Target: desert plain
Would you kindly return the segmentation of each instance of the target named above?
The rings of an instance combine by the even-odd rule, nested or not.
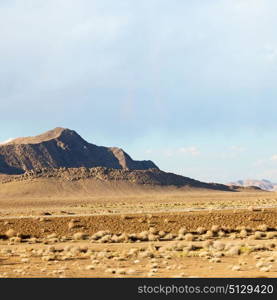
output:
[[[43,180],[35,180],[28,184],[28,190],[31,185],[44,187],[22,195],[22,186],[27,182],[7,183],[1,188],[0,213],[0,277],[52,277],[57,278],[96,277],[100,278],[115,277],[164,277],[169,278],[220,277],[277,277],[277,193],[252,190],[231,192],[190,189],[143,187],[125,183],[105,189],[102,183],[94,183],[94,195],[78,195],[74,187],[75,183],[71,183],[53,196],[47,192],[59,188],[59,183],[53,179]],[[16,195],[19,189],[21,196]]]

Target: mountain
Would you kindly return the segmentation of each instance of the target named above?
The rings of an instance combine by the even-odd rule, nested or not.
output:
[[[246,187],[258,187],[263,190],[270,191],[277,191],[277,184],[265,179],[259,180],[248,179],[246,180],[241,180],[234,182],[229,183],[228,185]]]
[[[27,171],[23,174],[19,175],[9,175],[0,177],[0,183],[4,183],[24,181],[29,181],[41,179],[53,179],[74,182],[82,180],[92,179],[104,182],[125,182],[142,185],[162,186],[191,187],[207,189],[224,190],[235,190],[223,184],[211,183],[206,183],[172,173],[165,172],[158,169],[138,170],[116,169],[112,169],[103,167],[87,168],[81,167],[83,168],[66,168],[52,169],[54,168],[35,169]]]
[[[34,137],[29,137],[17,138],[0,145],[0,173],[9,174],[22,174],[26,171],[34,169],[51,168],[72,168],[87,167],[85,168],[102,167],[117,169],[143,170],[152,169],[159,169],[152,161],[135,161],[125,152],[119,148],[98,146],[87,142],[82,137],[72,130],[59,127]]]
[[[202,189],[226,191],[240,191],[241,187],[235,187],[213,183],[205,183],[186,177],[161,171],[152,161],[138,161],[134,160],[125,152],[121,149],[116,147],[107,147],[99,146],[89,143],[73,130],[59,127],[34,137],[23,137],[10,140],[0,145],[0,197],[7,195],[9,197],[18,193],[21,195],[37,195],[37,193],[47,193],[51,190],[56,192],[54,194],[63,189],[65,195],[69,191],[75,190],[78,194],[88,190],[90,194],[98,189],[109,190],[115,187],[119,190],[123,190],[127,187],[132,189],[157,188],[169,188]]]
[[[60,199],[79,199],[93,196],[138,195],[140,194],[151,195],[162,193],[173,193],[185,191],[221,191],[238,192],[246,189],[245,188],[233,187],[221,184],[201,182],[190,178],[170,173],[164,172],[158,169],[138,170],[116,169],[111,169],[102,167],[88,168],[61,168],[57,169],[49,168],[28,170],[24,174],[16,175],[0,175],[0,199],[9,201],[13,199],[47,199],[46,202],[51,198]]]

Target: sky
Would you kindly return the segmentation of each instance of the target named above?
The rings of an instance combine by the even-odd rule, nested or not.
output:
[[[116,0],[0,0],[0,142],[11,138],[35,135],[59,126],[75,130],[85,139],[97,145],[121,147],[135,159],[151,159],[163,170],[210,182],[227,182],[247,178],[277,180],[277,97],[277,20],[276,16],[277,4],[276,0]]]

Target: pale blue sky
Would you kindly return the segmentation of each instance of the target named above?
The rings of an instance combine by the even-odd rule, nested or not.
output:
[[[246,178],[266,178],[277,182],[277,145],[276,140],[277,80],[277,2],[273,0],[124,0],[0,0],[0,141],[19,136],[34,135],[58,126],[68,127],[77,131],[86,139],[96,144],[123,147],[134,159],[152,159],[163,169],[206,181],[226,182]]]

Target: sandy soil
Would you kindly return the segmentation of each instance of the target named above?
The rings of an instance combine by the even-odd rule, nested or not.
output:
[[[208,277],[277,277],[276,251],[270,250],[265,251],[259,250],[239,255],[231,255],[222,256],[218,251],[213,253],[210,257],[200,257],[205,250],[190,251],[192,252],[170,250],[166,252],[161,251],[161,246],[165,246],[174,248],[175,242],[156,243],[127,244],[95,244],[84,242],[57,243],[53,246],[36,244],[32,245],[26,245],[8,246],[0,245],[1,276],[6,277],[75,277],[96,277],[100,278],[113,277],[180,277],[188,278],[197,277],[201,278]],[[150,257],[143,257],[144,249],[153,248],[155,249]],[[258,262],[265,265],[264,269],[257,267]],[[251,244],[256,245],[264,243],[259,241]],[[227,246],[230,241],[222,239]],[[72,247],[71,252],[63,250]],[[50,260],[49,251],[53,254]],[[44,250],[44,256],[39,253]],[[215,254],[221,258],[214,258]],[[269,271],[266,266],[271,266]],[[214,251],[210,249],[210,254]],[[274,239],[272,243],[277,242]],[[183,242],[184,245],[189,243]]]
[[[139,188],[136,186],[125,185],[115,186],[114,189],[106,189],[106,183],[103,187],[99,186],[92,186],[90,195],[86,194],[70,192],[70,187],[61,188],[63,192],[67,189],[67,194],[59,196],[55,194],[57,189],[51,190],[52,186],[48,184],[44,186],[39,185],[39,190],[36,186],[36,194],[30,189],[29,182],[26,194],[23,193],[24,183],[20,183],[19,187],[16,183],[11,195],[5,193],[6,185],[1,186],[0,193],[0,216],[40,215],[44,212],[49,212],[54,215],[65,214],[64,212],[71,214],[99,214],[144,213],[157,213],[182,212],[190,210],[211,210],[240,209],[253,207],[266,208],[277,208],[277,193],[263,192],[238,192],[194,191],[181,190],[174,188],[160,188],[147,187]]]
[[[218,225],[227,228],[233,229],[244,226],[255,230],[260,225],[265,224],[272,228],[277,228],[277,209],[265,209],[261,211],[236,210],[189,212],[184,213],[140,214],[102,215],[78,216],[54,216],[43,215],[39,217],[0,218],[0,235],[4,235],[7,230],[11,229],[15,230],[17,234],[26,235],[34,237],[44,237],[50,234],[54,233],[58,236],[71,236],[75,233],[81,231],[90,235],[102,230],[107,230],[117,234],[122,233],[138,233],[147,230],[152,227],[159,231],[164,231],[176,234],[181,227],[185,227],[190,232],[196,231],[198,227],[204,227],[209,230],[213,225]],[[72,221],[76,223],[76,228],[68,229],[68,224]]]
[[[275,193],[267,193],[175,192],[116,196],[98,196],[82,199],[69,198],[51,199],[44,198],[38,199],[33,198],[13,199],[0,199],[0,276],[5,277],[277,277],[277,213]]]

